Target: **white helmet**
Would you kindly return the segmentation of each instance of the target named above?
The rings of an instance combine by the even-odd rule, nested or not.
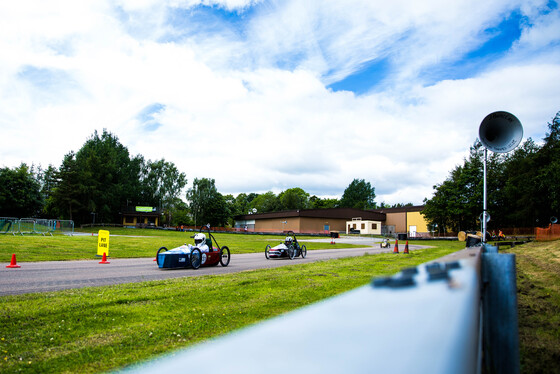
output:
[[[293,238],[290,236],[289,236],[285,238],[285,242],[289,244],[291,244],[293,242]]]
[[[206,236],[202,233],[196,233],[194,237],[195,245],[197,245],[205,243],[206,240]]]

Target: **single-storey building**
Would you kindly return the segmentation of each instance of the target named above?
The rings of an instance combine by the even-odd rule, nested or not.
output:
[[[344,232],[348,230],[347,222],[359,217],[361,219],[365,221],[378,222],[379,228],[386,218],[386,214],[377,212],[350,208],[330,208],[328,209],[309,209],[240,215],[235,217],[235,227],[240,231],[244,230],[262,232],[280,232],[293,231],[297,233],[328,233],[333,231]]]
[[[373,235],[381,235],[382,231],[382,222],[380,221],[362,220],[361,216],[352,219],[352,221],[346,221],[346,233],[348,234],[352,232],[359,232],[360,234]]]
[[[397,208],[386,208],[370,210],[364,210],[349,208],[312,209],[283,211],[279,212],[260,213],[235,216],[235,228],[240,231],[277,232],[293,231],[297,233],[328,233],[332,231],[345,232],[359,232],[364,234],[383,235],[392,236],[398,234],[406,234],[410,238],[429,236],[428,223],[420,213],[425,206],[409,206]]]
[[[151,226],[159,226],[160,221],[159,221],[161,214],[160,210],[155,207],[145,206],[130,206],[122,208],[121,214],[123,226],[146,227]]]
[[[421,205],[422,206],[408,206],[397,208],[385,208],[371,210],[374,212],[382,213],[386,215],[386,220],[384,223],[384,234],[389,235],[397,233],[407,233],[409,237],[413,238],[416,237],[429,236],[428,223],[421,213],[425,206]]]

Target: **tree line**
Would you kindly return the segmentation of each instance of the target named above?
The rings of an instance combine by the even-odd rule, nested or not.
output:
[[[195,222],[219,222],[223,224],[232,223],[234,217],[240,215],[302,209],[322,209],[344,207],[363,209],[371,209],[376,208],[375,197],[375,189],[370,183],[362,179],[355,179],[348,185],[340,199],[332,198],[321,198],[310,194],[298,187],[287,189],[278,194],[271,191],[262,194],[252,193],[240,193],[235,198],[232,194],[222,195],[217,191],[213,179],[194,179],[193,186],[187,193],[187,199],[190,203],[191,214]]]
[[[513,151],[507,154],[488,152],[487,169],[487,205],[491,218],[488,224],[489,230],[497,230],[501,228],[546,226],[560,215],[560,111],[548,125],[548,131],[541,145],[529,138]],[[422,213],[429,222],[433,231],[446,231],[479,230],[483,203],[483,175],[484,147],[477,140],[470,150],[469,158],[464,159],[463,164],[455,167],[444,182],[434,186],[433,198],[424,200],[425,207]]]
[[[75,224],[92,223],[119,223],[122,211],[128,206],[153,206],[163,213],[161,223],[168,225],[198,225],[210,223],[214,226],[231,225],[236,215],[296,209],[318,209],[340,207],[369,209],[408,206],[412,203],[389,205],[375,202],[375,188],[363,179],[354,179],[343,192],[341,199],[312,196],[299,187],[291,188],[276,194],[271,191],[264,193],[241,193],[236,196],[220,194],[212,178],[195,178],[191,188],[183,195],[187,182],[186,174],[179,171],[173,163],[165,160],[146,160],[140,155],[132,156],[115,135],[104,130],[100,135],[96,130],[78,152],[67,152],[58,168],[50,165],[45,169],[23,163],[18,167],[0,169],[0,217],[42,217],[74,220]],[[488,195],[488,207],[491,217],[490,228],[547,226],[551,218],[560,216],[560,111],[548,125],[548,131],[540,146],[530,138],[509,154],[490,153],[487,165]],[[481,143],[477,141],[470,149],[469,157],[464,159],[463,164],[455,167],[443,183],[435,185],[433,197],[425,200],[423,213],[433,231],[448,231],[475,230],[480,227],[479,217],[482,211],[483,151]]]
[[[241,193],[236,196],[220,194],[217,189],[213,178],[195,178],[191,186],[183,196],[188,177],[171,162],[164,160],[147,160],[141,155],[131,155],[126,147],[122,145],[116,136],[104,129],[100,135],[96,130],[77,152],[71,151],[65,155],[59,168],[49,165],[45,170],[39,166],[22,164],[12,169],[5,167],[0,169],[0,217],[41,217],[73,220],[77,225],[88,223],[121,223],[121,212],[136,206],[153,206],[162,212],[161,223],[170,226],[211,224],[215,226],[231,225],[236,215],[296,209],[317,209],[339,207],[348,207],[364,209],[376,208],[374,186],[362,179],[354,179],[345,190],[341,198],[321,198],[310,194],[298,187],[288,189],[277,194],[270,191],[265,193]],[[383,202],[380,207],[387,207]]]
[[[96,130],[78,152],[71,151],[64,156],[59,168],[49,165],[46,169],[22,164],[14,169],[4,168],[0,169],[0,215],[6,217],[43,217],[73,220],[79,224],[95,221],[109,223],[119,222],[123,206],[147,205],[171,209],[175,204],[179,194],[187,182],[185,175],[177,170],[174,164],[163,159],[154,161],[144,159],[141,155],[131,156],[127,148],[121,144],[116,136],[104,130],[100,135]]]

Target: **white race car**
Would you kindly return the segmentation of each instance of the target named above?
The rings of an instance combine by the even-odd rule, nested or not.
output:
[[[293,231],[289,231],[284,241],[278,245],[274,247],[267,245],[265,249],[265,257],[268,259],[273,258],[277,258],[286,257],[290,259],[300,256],[303,258],[305,258],[307,254],[307,250],[305,245],[300,245]]]
[[[210,232],[210,226],[207,224],[208,232],[208,239],[202,231],[193,236],[196,245],[186,244],[169,250],[165,247],[161,247],[157,252],[156,259],[159,268],[190,268],[197,269],[201,266],[215,266],[219,263],[223,266],[228,266],[230,259],[230,249],[226,246],[220,247]],[[213,241],[216,245],[214,248]]]

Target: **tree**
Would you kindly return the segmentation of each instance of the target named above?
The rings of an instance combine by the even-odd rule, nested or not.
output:
[[[80,178],[80,173],[73,151],[65,155],[59,170],[54,173],[54,186],[51,190],[51,194],[47,200],[47,211],[55,213],[56,216],[63,219],[73,220],[75,212],[83,208],[82,199],[82,186]]]
[[[13,169],[5,168],[0,169],[0,216],[17,218],[38,216],[42,210],[44,202],[40,190],[40,184],[34,175],[32,170],[24,162],[18,167]]]
[[[193,182],[193,187],[188,190],[186,197],[190,204],[191,213],[194,218],[195,225],[200,226],[209,223],[213,226],[222,226],[226,224],[230,213],[224,198],[217,190],[214,179],[204,178],[199,179],[195,178]]]
[[[45,171],[41,171],[39,175],[39,181],[41,185],[41,194],[45,202],[43,209],[43,215],[47,217],[52,217],[57,215],[50,211],[50,202],[52,199],[52,195],[53,191],[56,186],[57,182],[57,176],[58,170],[50,164]]]
[[[363,209],[371,209],[375,208],[375,204],[374,200],[376,196],[373,188],[370,183],[362,179],[354,179],[350,184],[345,190],[340,201],[340,207]]]
[[[66,155],[59,170],[47,169],[56,178],[49,180],[55,184],[44,190],[52,196],[47,196],[46,211],[59,217],[73,220],[78,224],[92,221],[92,214],[97,215],[97,222],[118,222],[121,209],[125,202],[140,203],[142,198],[141,193],[140,174],[144,165],[143,156],[130,157],[128,149],[119,142],[118,138],[104,129],[100,136],[96,130],[77,153],[71,152]],[[46,178],[43,185],[47,186]]]
[[[174,210],[176,202],[187,182],[185,174],[178,171],[177,167],[171,162],[167,162],[163,159],[153,162],[149,159],[143,169],[143,174],[141,182],[143,202],[152,205],[161,207],[165,213],[169,224],[172,220],[172,211]]]
[[[425,207],[422,213],[430,223],[433,226],[437,225],[442,231],[451,230],[451,231],[474,230],[478,228],[477,220],[482,210],[482,191],[483,187],[482,168],[482,163],[483,151],[481,143],[477,141],[470,149],[470,154],[469,158],[464,160],[464,165],[456,167],[452,170],[448,179],[441,184],[434,186],[435,192],[433,198],[424,200]]]
[[[179,198],[175,198],[175,201],[170,205],[172,206],[170,214],[172,218],[169,223],[171,226],[190,225],[195,225],[190,215],[190,211],[189,211],[188,206],[184,201]]]
[[[298,187],[294,188],[290,188],[282,192],[278,195],[279,210],[286,210],[305,209],[309,207],[309,194],[302,189]]]
[[[491,190],[491,194],[499,194],[497,204],[492,210],[492,219],[491,224],[495,227],[509,227],[513,226],[520,227],[530,227],[534,225],[537,219],[536,212],[536,200],[534,195],[534,191],[536,186],[536,175],[538,171],[536,156],[538,152],[539,148],[530,137],[509,155],[503,164],[501,177],[503,180],[501,187],[498,191]]]
[[[325,209],[334,208],[338,207],[339,203],[339,200],[335,198],[320,198],[314,195],[309,198],[310,206],[311,208],[316,209]]]
[[[544,143],[535,156],[535,168],[534,191],[536,224],[539,226],[547,226],[552,216],[559,217],[560,211],[560,194],[558,186],[560,185],[560,112],[557,112],[552,121],[548,123],[548,131],[544,139]]]
[[[82,189],[80,198],[83,208],[77,211],[77,219],[80,223],[89,221],[92,213],[98,214],[98,222],[118,222],[120,208],[127,199],[138,200],[138,196],[130,196],[140,191],[140,182],[139,178],[142,161],[141,157],[131,159],[127,148],[119,142],[118,138],[104,129],[100,137],[96,130],[76,154],[76,161],[79,171],[79,178]]]
[[[548,131],[541,148],[530,138],[509,154],[489,153],[487,165],[487,188],[488,210],[491,216],[489,228],[514,227],[531,227],[535,225],[548,225],[551,216],[557,216],[560,209],[560,194],[557,187],[560,182],[560,111],[548,125]],[[481,229],[479,220],[483,205],[483,149],[478,140],[471,148],[469,158],[461,165],[452,170],[446,181],[434,187],[434,197],[424,200],[425,207],[422,213],[433,226],[437,225],[440,229],[456,231]]]
[[[410,203],[397,203],[392,205],[391,208],[401,208],[406,207],[413,206],[413,203],[409,202]]]
[[[231,215],[229,208],[223,195],[216,191],[212,199],[210,200],[205,208],[205,221],[209,223],[213,226],[226,226]]]
[[[251,212],[254,208],[259,213],[273,212],[279,210],[279,204],[278,197],[271,191],[261,194],[260,194],[251,201],[249,205],[249,209]]]
[[[247,194],[245,193],[241,193],[234,197],[230,194],[224,196],[225,202],[229,213],[228,222],[229,224],[233,225],[235,216],[240,215],[249,214],[252,208],[250,205],[253,200],[259,195],[255,193],[251,193]]]
[[[248,196],[246,193],[240,193],[234,198],[230,195],[229,194],[225,201],[229,201],[231,205],[231,208],[230,208],[232,216],[234,216],[248,213],[248,207],[249,203]],[[231,198],[228,197],[231,196]],[[233,200],[230,199],[233,198]]]

